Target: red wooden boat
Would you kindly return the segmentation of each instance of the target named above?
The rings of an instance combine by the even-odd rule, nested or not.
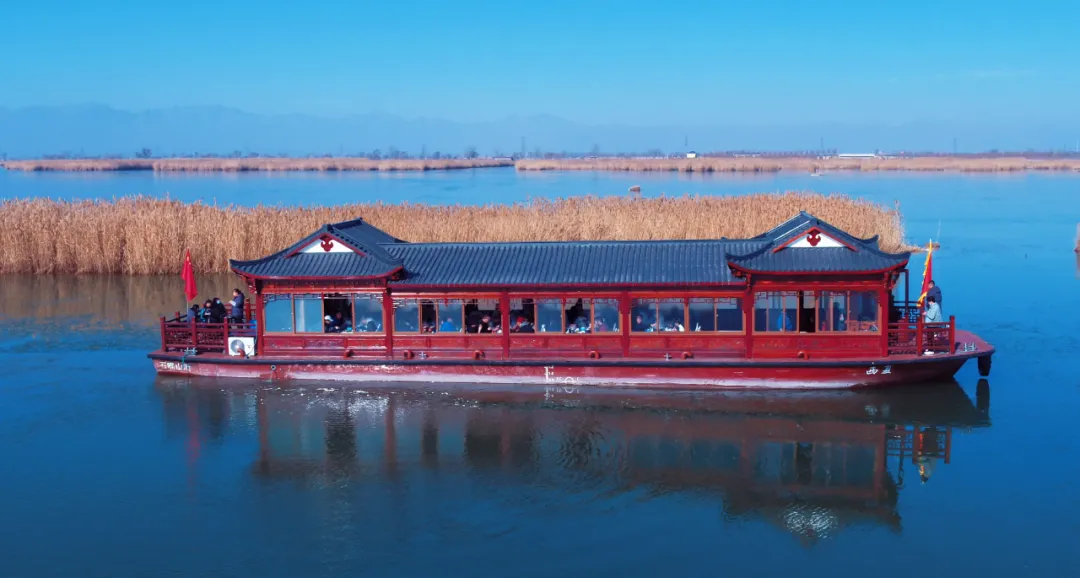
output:
[[[970,332],[958,330],[953,317],[942,323],[924,323],[919,306],[907,299],[909,253],[882,252],[877,238],[859,239],[805,212],[751,239],[655,241],[472,243],[410,243],[397,239],[359,219],[325,226],[287,249],[258,260],[230,262],[252,295],[245,323],[202,324],[183,315],[161,319],[161,349],[149,354],[159,373],[275,379],[386,380],[702,389],[725,388],[839,388],[948,379],[969,359],[977,359],[981,375],[988,375],[993,347]]]

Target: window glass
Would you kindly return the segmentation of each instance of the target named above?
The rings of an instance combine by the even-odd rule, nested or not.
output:
[[[863,292],[850,292],[849,315],[850,315],[849,324],[849,331],[874,332],[878,330],[878,319],[879,315],[877,294],[874,292],[867,291]]]
[[[791,292],[760,292],[755,294],[754,325],[755,331],[770,331],[789,332],[797,330],[798,318],[798,294]]]
[[[497,333],[501,332],[502,315],[498,299],[472,299],[464,301],[465,331],[469,333]]]
[[[357,332],[383,332],[383,319],[382,296],[377,294],[361,294],[354,297],[354,330]]]
[[[632,332],[651,332],[656,331],[657,315],[657,301],[654,299],[634,299],[632,303],[631,314],[631,328]]]
[[[522,333],[533,333],[536,331],[535,326],[536,317],[534,300],[530,298],[514,298],[510,300],[510,316],[511,332]]]
[[[295,331],[299,333],[322,333],[326,331],[328,324],[323,315],[322,300],[320,296],[308,295],[295,295],[293,300],[294,306]]]
[[[685,331],[685,304],[683,299],[662,299],[658,301],[659,318],[658,329],[662,331],[667,331],[680,332]]]
[[[618,300],[613,298],[607,299],[593,299],[593,333],[614,333],[620,331],[619,323],[620,319],[619,313]]]
[[[536,302],[536,331],[541,332],[562,332],[563,311],[561,299],[538,299]]]
[[[463,312],[464,302],[461,300],[448,300],[438,302],[438,323],[437,332],[442,333],[460,333],[463,329]]]
[[[572,298],[566,298],[564,303],[565,311],[565,327],[567,333],[590,333],[592,330],[592,300],[589,298]]]
[[[265,295],[264,314],[265,332],[284,332],[289,333],[293,332],[291,295]]]
[[[395,299],[393,303],[394,307],[394,331],[397,333],[414,333],[420,331],[419,318],[419,305],[417,301],[412,299],[407,300]]]
[[[437,306],[434,300],[419,300],[421,320],[421,331],[424,333],[435,333],[439,322]]]
[[[689,316],[689,326],[691,331],[716,331],[716,323],[714,305],[714,299],[710,298],[691,298],[688,306]]]
[[[822,331],[847,331],[848,311],[847,305],[848,301],[846,292],[828,291],[822,291],[818,303],[818,328]]]
[[[742,299],[738,297],[732,298],[716,298],[716,331],[744,331],[743,322]]]

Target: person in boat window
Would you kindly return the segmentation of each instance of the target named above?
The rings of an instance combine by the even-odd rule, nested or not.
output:
[[[356,330],[362,332],[376,332],[380,329],[378,325],[372,317],[362,317],[359,324],[356,326]]]
[[[926,310],[924,313],[924,322],[929,323],[938,323],[942,321],[941,313],[939,304],[934,296],[928,296]]]
[[[451,317],[447,316],[443,321],[439,327],[439,332],[457,332],[458,328]]]
[[[245,296],[238,288],[234,288],[232,301],[230,301],[231,307],[230,316],[230,320],[238,323],[244,321],[244,314]]]
[[[194,320],[199,321],[200,319],[201,311],[197,303],[194,303],[189,310],[188,320]]]
[[[942,301],[942,292],[933,279],[931,279],[928,285],[927,298],[928,302],[930,297],[933,297],[938,306],[939,310],[943,306]]]
[[[589,333],[589,324],[587,316],[578,316],[568,328],[566,333]]]
[[[633,331],[637,332],[641,332],[648,331],[650,326],[645,320],[642,314],[639,313],[635,315],[633,326]]]
[[[791,318],[784,309],[780,309],[776,321],[776,331],[794,331],[794,325]]]
[[[523,316],[519,316],[516,321],[516,325],[512,328],[512,332],[523,333],[535,333],[535,330],[531,323]]]

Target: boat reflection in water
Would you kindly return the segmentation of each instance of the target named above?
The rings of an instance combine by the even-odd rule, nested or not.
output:
[[[421,391],[259,387],[210,379],[196,380],[159,377],[158,388],[163,397],[169,426],[189,437],[190,448],[239,428],[258,435],[257,455],[252,455],[251,474],[266,483],[299,482],[308,487],[378,481],[407,485],[413,472],[479,477],[491,472],[502,475],[496,489],[505,489],[508,482],[527,493],[532,486],[561,491],[589,490],[606,497],[636,491],[651,497],[686,491],[714,500],[728,520],[764,519],[810,542],[854,524],[870,524],[901,530],[898,495],[906,481],[927,482],[936,468],[950,462],[954,431],[989,426],[988,385],[980,380],[976,405],[956,383],[877,390],[784,392],[738,392],[678,395],[637,392],[586,394],[560,388],[532,394],[494,389]]]

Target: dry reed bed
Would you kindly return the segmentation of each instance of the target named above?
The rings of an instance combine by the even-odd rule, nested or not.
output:
[[[801,158],[720,157],[718,158],[670,159],[599,158],[593,159],[554,159],[550,160],[528,159],[517,161],[515,167],[520,171],[567,170],[624,171],[719,172],[774,172],[875,171],[1005,172],[1028,171],[1080,171],[1080,159],[1033,159],[1018,157],[984,158],[964,157],[857,158]]]
[[[166,159],[104,159],[7,161],[0,164],[9,170],[32,171],[64,171],[81,172],[104,171],[139,171],[236,172],[259,171],[412,171],[445,170],[512,166],[512,161],[489,159],[449,159],[431,160],[409,159],[376,160],[363,158],[252,158],[235,159],[215,158],[170,158]]]
[[[541,241],[742,238],[757,235],[806,210],[858,236],[881,235],[881,246],[888,251],[906,247],[900,210],[845,196],[808,193],[780,193],[725,197],[699,196],[659,197],[582,197],[508,205],[452,206],[361,204],[311,208],[225,207],[132,196],[111,201],[68,202],[40,199],[0,201],[0,273],[170,274],[179,272],[185,248],[191,250],[196,267],[203,272],[228,272],[228,258],[255,259],[285,248],[325,224],[360,217],[395,236],[415,242]]]

